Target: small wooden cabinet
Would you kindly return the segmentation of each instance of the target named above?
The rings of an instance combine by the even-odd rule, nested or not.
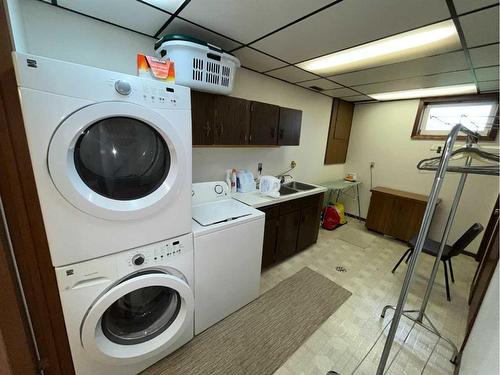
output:
[[[215,96],[199,92],[192,91],[191,94],[192,118],[192,139],[193,145],[214,145],[215,113],[214,109],[215,107]]]
[[[332,111],[325,155],[324,164],[340,164],[345,163],[346,158],[354,109],[354,104],[335,98],[332,104]]]
[[[300,134],[302,118],[302,111],[294,109],[281,107],[279,113],[278,138],[278,145],[299,145],[300,139]]]
[[[283,108],[275,105],[233,97],[192,91],[191,95],[192,113],[192,138],[194,146],[209,146],[213,145],[240,146],[251,145],[264,146],[298,145],[300,141],[300,134],[302,111],[289,108]]]
[[[250,105],[250,114],[251,112],[249,144],[256,145],[276,145],[277,143],[279,112],[279,106],[253,101]]]
[[[214,106],[214,144],[223,145],[242,145],[247,144],[248,140],[250,121],[249,102],[243,99],[225,96],[216,96]]]
[[[314,195],[260,208],[258,208],[266,214],[266,221],[265,225],[262,262],[262,268],[265,268],[275,263],[286,259],[291,256],[315,243],[318,237],[320,222],[320,214],[323,201],[323,193]]]
[[[417,234],[420,228],[424,213],[427,203],[428,197],[424,195],[383,187],[377,187],[371,190],[372,193],[366,223],[367,228],[396,238],[402,240],[407,241]],[[440,200],[436,203],[439,204]]]

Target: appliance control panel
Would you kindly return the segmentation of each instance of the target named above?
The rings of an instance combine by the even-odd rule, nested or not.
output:
[[[111,78],[107,80],[107,84],[116,94],[119,99],[128,99],[136,101],[136,102],[151,105],[157,108],[175,108],[180,104],[180,98],[177,92],[176,92],[179,88],[173,85],[137,77],[137,79],[130,79]]]
[[[186,87],[152,79],[110,71],[98,68],[33,55],[18,53],[13,54],[18,83],[20,87],[44,91],[59,95],[85,99],[95,102],[116,100],[123,101],[129,101],[155,108],[190,110],[190,89]],[[78,77],[78,84],[75,84],[75,77]]]
[[[60,290],[66,290],[88,286],[95,286],[99,284],[107,284],[111,281],[119,278],[137,270],[148,267],[176,266],[177,261],[183,262],[190,261],[192,256],[193,244],[192,233],[182,236],[123,251],[118,253],[102,257],[71,265],[59,267],[55,269],[59,287]]]
[[[190,246],[186,243],[187,239],[183,238],[175,238],[177,239],[167,240],[136,248],[130,251],[128,257],[125,257],[125,262],[128,267],[138,269],[146,267],[151,267],[157,265],[159,266],[167,264],[172,259],[183,254],[185,250],[189,252]]]
[[[214,182],[192,183],[192,204],[195,205],[210,202],[228,199],[230,198],[229,188],[226,182],[222,181],[212,181]]]

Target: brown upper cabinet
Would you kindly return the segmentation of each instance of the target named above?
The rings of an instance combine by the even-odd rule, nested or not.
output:
[[[299,145],[302,116],[302,111],[294,109],[281,107],[279,113],[278,138],[278,145]]]
[[[275,105],[252,101],[250,107],[251,114],[249,143],[253,145],[270,145],[272,146],[277,145],[278,133],[279,117],[280,107]]]
[[[332,109],[328,136],[324,164],[345,164],[353,115],[354,108],[354,104],[335,98],[332,104]]]
[[[223,145],[244,145],[248,143],[250,121],[249,102],[243,99],[225,96],[217,96],[215,100],[215,116],[214,123],[215,127],[214,140],[214,144]]]
[[[192,91],[191,94],[192,118],[192,139],[193,145],[214,145],[214,131],[215,127],[214,123],[215,117],[215,113],[214,109],[215,105],[215,96],[199,92]]]
[[[275,105],[226,96],[210,94],[201,92],[192,91],[191,95],[192,101],[192,131],[193,145],[198,146],[224,145],[229,146],[247,146],[251,145],[266,146],[298,145],[300,140],[300,131],[302,115],[302,111],[288,108],[282,108]]]

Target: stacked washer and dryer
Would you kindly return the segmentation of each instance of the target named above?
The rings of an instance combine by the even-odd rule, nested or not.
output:
[[[75,368],[77,374],[136,374],[192,339],[194,329],[193,242],[191,231],[191,125],[190,90],[186,88],[95,68],[41,57],[14,53],[14,59],[28,143],[52,260],[56,272],[68,336]]]

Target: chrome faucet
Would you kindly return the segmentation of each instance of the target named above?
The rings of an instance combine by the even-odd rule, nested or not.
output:
[[[281,184],[284,184],[286,180],[286,177],[289,177],[293,179],[293,176],[292,176],[288,174],[283,174],[276,176],[280,181]]]

